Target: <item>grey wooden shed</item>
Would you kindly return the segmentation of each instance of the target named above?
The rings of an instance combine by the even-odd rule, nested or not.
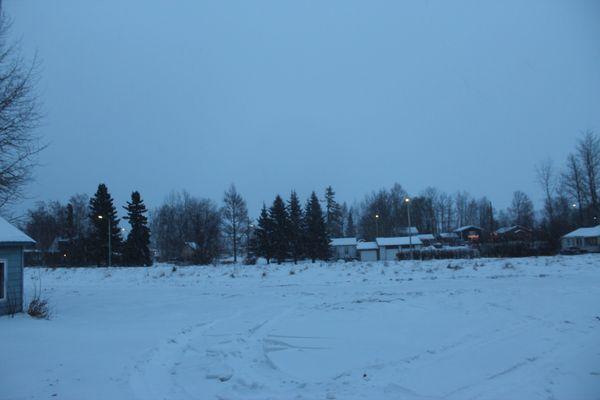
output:
[[[21,312],[23,308],[23,259],[24,248],[35,244],[35,241],[1,217],[0,218],[0,316],[14,312]]]

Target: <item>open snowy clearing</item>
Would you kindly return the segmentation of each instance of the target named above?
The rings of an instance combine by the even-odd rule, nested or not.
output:
[[[51,320],[34,320],[27,316],[0,317],[0,399],[443,399],[600,399],[600,255],[584,256],[499,260],[492,259],[418,262],[312,264],[272,266],[173,267],[165,265],[145,268],[26,270],[25,287],[31,297],[35,281],[41,278],[45,296],[49,298],[54,312]]]

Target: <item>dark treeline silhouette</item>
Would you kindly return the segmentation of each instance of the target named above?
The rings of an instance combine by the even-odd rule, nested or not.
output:
[[[124,208],[127,212],[126,219],[131,227],[125,239],[122,235],[123,230],[120,226],[113,200],[105,184],[100,184],[95,194],[91,199],[82,194],[72,196],[66,206],[56,201],[45,203],[40,201],[33,209],[28,211],[23,228],[36,242],[36,251],[28,254],[28,263],[38,263],[52,265],[80,266],[91,265],[132,265],[147,266],[152,265],[152,256],[150,252],[150,232],[146,215],[147,210],[139,193],[135,190]]]
[[[459,227],[472,225],[482,228],[481,254],[493,256],[538,254],[532,251],[533,246],[543,245],[546,253],[559,250],[561,236],[578,227],[597,225],[600,211],[600,138],[595,133],[587,132],[580,137],[573,153],[568,156],[564,168],[556,169],[551,161],[542,162],[536,167],[537,179],[544,193],[543,207],[536,212],[532,200],[523,191],[515,191],[510,206],[498,211],[487,197],[475,198],[463,190],[450,195],[430,186],[413,197],[399,184],[367,194],[361,202],[356,202],[351,206],[338,202],[332,186],[325,188],[322,200],[313,192],[303,205],[293,189],[287,201],[278,195],[269,207],[264,204],[256,222],[249,216],[245,200],[233,184],[224,194],[222,207],[210,199],[193,197],[186,192],[173,192],[151,214],[149,230],[147,212],[139,193],[134,191],[125,208],[130,228],[128,235],[124,238],[115,206],[106,186],[101,183],[91,200],[85,195],[73,195],[66,205],[56,202],[41,202],[27,212],[24,230],[37,241],[37,248],[44,258],[37,261],[49,264],[82,265],[107,265],[111,254],[111,264],[132,265],[151,265],[153,257],[163,261],[206,264],[223,261],[254,263],[258,257],[277,262],[329,259],[329,239],[339,237],[355,237],[366,240],[382,237],[405,235],[410,222],[421,233],[441,234],[451,232]],[[527,243],[498,243],[497,229],[519,225],[531,233]],[[150,242],[155,254],[151,254]]]

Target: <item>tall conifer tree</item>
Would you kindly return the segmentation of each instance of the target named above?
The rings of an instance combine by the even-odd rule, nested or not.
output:
[[[131,226],[131,229],[126,240],[124,247],[123,255],[125,263],[129,265],[144,266],[152,266],[152,258],[149,246],[150,242],[150,230],[148,226],[148,220],[146,216],[147,209],[141,197],[139,192],[135,191],[131,195],[131,200],[124,208],[127,212],[127,216],[123,218],[128,220]]]
[[[284,262],[289,253],[289,244],[288,231],[289,225],[288,216],[285,204],[282,198],[278,195],[277,195],[270,210],[270,216],[272,223],[272,236],[273,254],[278,264]]]
[[[325,220],[318,198],[315,192],[313,192],[306,205],[305,218],[305,236],[306,254],[314,263],[317,259],[327,260],[329,256],[329,238],[326,227]]]
[[[342,209],[335,199],[335,193],[332,187],[328,186],[326,189],[325,197],[326,203],[326,212],[325,218],[328,235],[331,237],[343,237],[343,216]]]
[[[290,250],[290,254],[295,264],[303,256],[304,246],[304,224],[303,211],[298,197],[295,191],[292,191],[288,205],[289,222],[288,235]]]
[[[263,203],[260,216],[258,220],[255,235],[256,239],[255,248],[256,255],[260,257],[264,257],[269,264],[273,256],[272,234],[272,227],[273,225],[268,211],[265,204]]]
[[[112,252],[111,256],[120,251],[122,243],[119,226],[119,221],[112,197],[109,193],[106,185],[102,183],[98,187],[97,191],[94,196],[90,200],[90,218],[92,229],[90,240],[90,251],[93,259],[98,265],[103,264],[108,264],[109,256],[108,257],[109,237],[110,233],[110,245]]]

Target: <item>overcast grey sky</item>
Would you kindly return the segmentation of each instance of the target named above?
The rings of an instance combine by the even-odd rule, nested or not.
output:
[[[247,198],[253,216],[262,202],[295,188],[303,197],[331,183],[342,201],[360,200],[368,192],[398,182],[413,194],[430,185],[451,192],[461,190],[490,197],[499,208],[508,205],[514,190],[524,190],[538,202],[540,194],[534,181],[534,164],[549,156],[561,164],[582,130],[600,130],[600,1],[278,1],[38,0],[4,0],[5,12],[14,20],[13,32],[30,56],[35,49],[43,63],[39,88],[46,116],[41,132],[50,143],[30,191],[32,198],[66,200],[73,192],[93,193],[99,182],[106,182],[119,205],[126,201],[131,190],[138,189],[151,207],[159,204],[171,189],[181,189],[220,201],[224,190],[233,181]]]

